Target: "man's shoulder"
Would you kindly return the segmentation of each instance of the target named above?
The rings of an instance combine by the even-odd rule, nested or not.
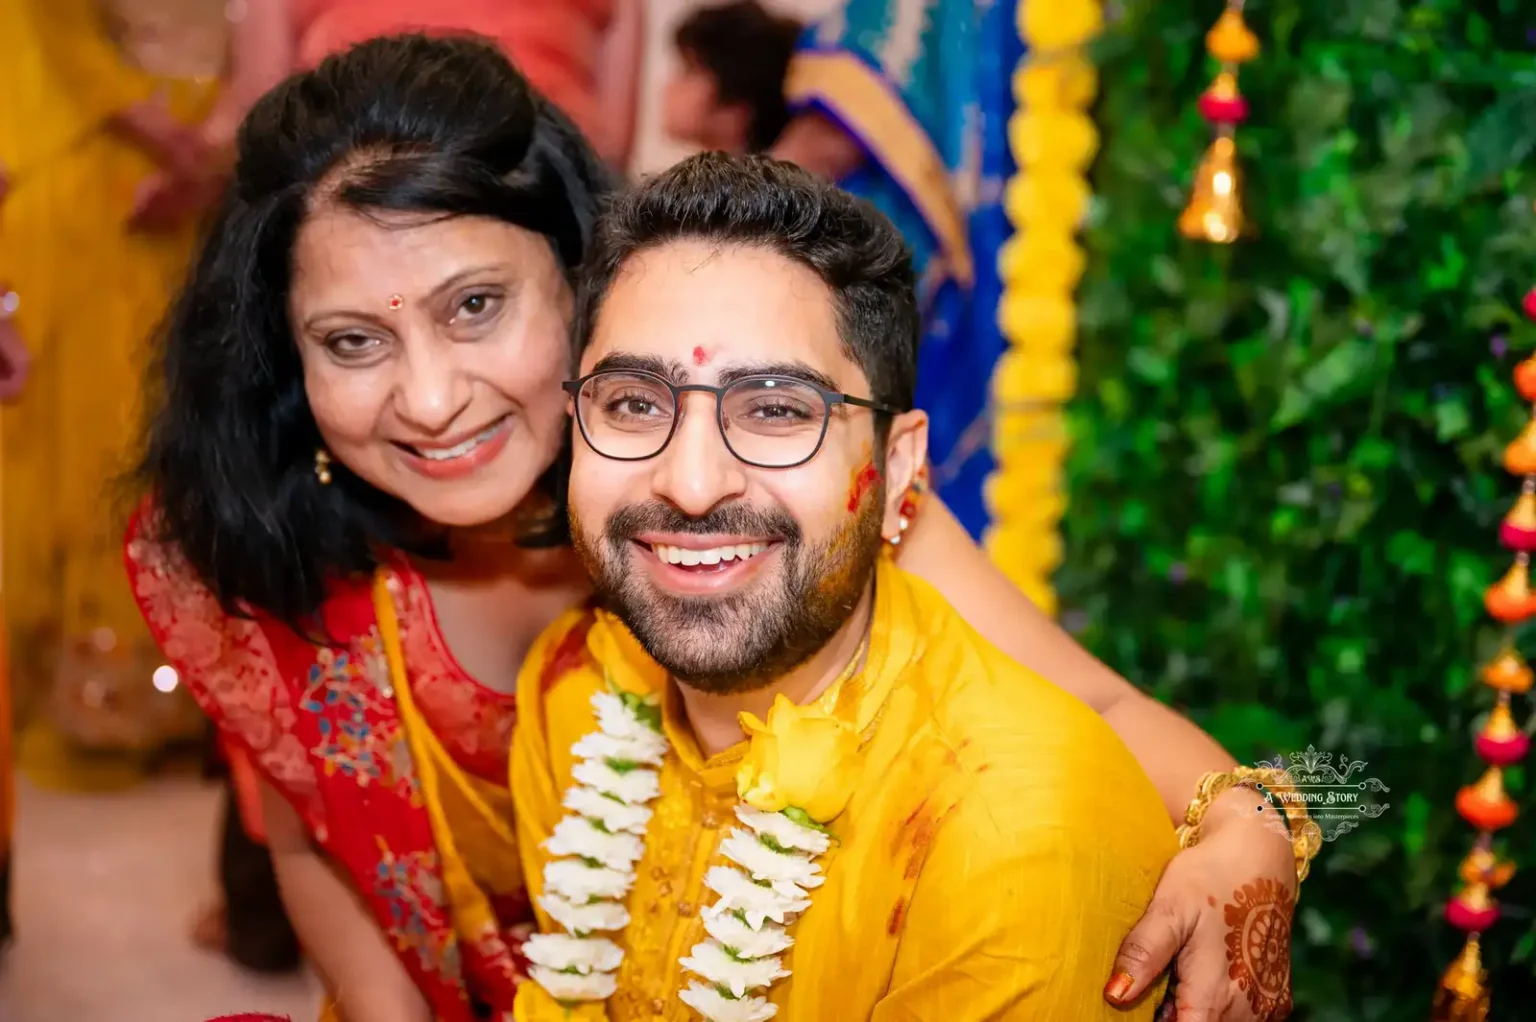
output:
[[[1172,832],[1159,795],[1133,755],[1106,722],[1082,701],[1004,654],[963,621],[947,603],[930,607],[925,594],[920,627],[924,630],[924,647],[905,684],[915,708],[928,717],[916,736],[942,751],[960,800],[968,804],[967,814],[980,826],[995,826],[1002,838],[1048,826],[1080,836],[1130,828],[1159,843]]]
[[[921,644],[906,681],[931,705],[935,720],[945,728],[983,745],[992,742],[1029,747],[1019,738],[1039,733],[1072,734],[1076,743],[1090,748],[1105,741],[1119,745],[1118,739],[1098,714],[1076,697],[1005,654],[972,627],[927,583],[913,575],[903,574],[915,606]]]

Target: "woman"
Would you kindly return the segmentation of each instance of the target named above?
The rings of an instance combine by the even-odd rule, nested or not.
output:
[[[264,89],[296,68],[312,68],[325,57],[366,39],[416,29],[441,34],[476,33],[499,46],[544,94],[571,117],[613,167],[626,166],[633,146],[644,34],[642,0],[391,0],[256,0],[234,6],[226,94],[239,100],[225,104],[200,129],[212,152],[231,151],[237,122]],[[226,825],[219,855],[221,878],[247,877],[245,889],[239,891],[222,882],[220,900],[200,914],[193,937],[202,946],[227,952],[241,964],[259,971],[282,970],[293,960],[287,924],[278,906],[260,893],[270,886],[258,809],[246,798],[238,815],[224,807]],[[205,195],[211,175],[201,166],[190,176],[169,169],[156,174],[142,187],[134,222],[147,225],[176,224],[189,205],[188,196]],[[253,774],[239,748],[225,750],[235,791],[249,791]],[[246,86],[253,80],[265,83],[257,91]]]
[[[560,500],[569,427],[559,383],[567,375],[571,282],[607,179],[573,126],[487,46],[408,37],[368,42],[288,82],[258,103],[245,124],[234,186],[173,320],[165,353],[164,404],[152,426],[144,474],[156,500],[130,531],[128,568],[147,621],[206,710],[263,773],[263,817],[284,897],[300,935],[348,1019],[468,1022],[478,1005],[511,1010],[519,934],[529,918],[507,821],[513,809],[505,785],[514,682],[534,637],[589,590],[566,541]],[[1034,613],[996,633],[1016,654],[1106,710],[1180,814],[1200,771],[1230,762],[1193,727],[1142,699]],[[1234,884],[1260,860],[1290,862],[1287,844],[1235,813],[1224,813],[1169,877],[1178,910],[1205,919],[1207,886]],[[937,503],[916,518],[901,556],[948,590],[957,564],[985,570],[985,560]],[[1028,616],[1027,602],[998,577],[991,592]],[[579,635],[552,651],[554,660],[581,654]]]

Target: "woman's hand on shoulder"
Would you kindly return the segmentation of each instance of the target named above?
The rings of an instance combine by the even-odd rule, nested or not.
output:
[[[1291,929],[1297,890],[1297,873],[1286,824],[1275,807],[1254,792],[1236,789],[1210,805],[1200,842],[1176,855],[1168,866],[1142,919],[1122,943],[1104,994],[1115,1005],[1135,1002],[1171,964],[1174,972],[1157,1022],[1279,1022],[1291,1013]]]

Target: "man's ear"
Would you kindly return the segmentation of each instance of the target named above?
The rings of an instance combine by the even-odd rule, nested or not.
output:
[[[882,527],[882,536],[887,542],[900,537],[903,527],[900,511],[908,490],[913,484],[928,457],[928,417],[924,411],[914,410],[894,416],[890,425],[885,448],[885,506]]]

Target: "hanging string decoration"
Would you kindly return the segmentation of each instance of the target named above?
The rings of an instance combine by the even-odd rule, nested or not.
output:
[[[1214,138],[1198,165],[1190,200],[1178,221],[1178,229],[1185,237],[1226,245],[1237,240],[1245,226],[1240,191],[1241,181],[1235,143],[1235,130],[1249,116],[1248,104],[1237,88],[1239,66],[1256,58],[1261,50],[1257,38],[1242,19],[1243,0],[1229,0],[1227,8],[1206,36],[1207,51],[1220,65],[1220,71],[1198,102],[1199,112],[1213,128]]]
[[[1064,464],[1068,446],[1062,407],[1076,390],[1077,370],[1073,355],[1078,317],[1074,296],[1086,259],[1075,238],[1086,216],[1091,196],[1086,176],[1098,147],[1098,133],[1088,112],[1097,91],[1097,75],[1083,47],[1103,29],[1101,0],[1020,0],[1017,25],[1028,50],[1012,81],[1018,108],[1009,123],[1010,145],[1019,170],[1006,188],[1005,207],[1016,232],[998,254],[1004,293],[998,311],[1000,327],[1010,343],[993,376],[993,449],[998,468],[987,482],[986,497],[992,525],[985,542],[995,562],[1044,612],[1055,614],[1056,599],[1051,579],[1063,556],[1059,525],[1065,510]]]
[[[1530,693],[1534,675],[1508,636],[1502,650],[1481,671],[1482,682],[1495,692],[1495,704],[1475,739],[1475,749],[1486,766],[1479,780],[1459,791],[1456,801],[1457,812],[1478,832],[1471,850],[1459,867],[1460,889],[1446,904],[1446,921],[1466,934],[1462,950],[1444,973],[1432,1003],[1433,1022],[1483,1022],[1489,1012],[1490,994],[1481,958],[1480,935],[1497,921],[1500,909],[1492,894],[1512,879],[1514,863],[1502,860],[1494,846],[1494,834],[1515,822],[1519,810],[1504,788],[1504,770],[1522,761],[1529,751],[1530,736],[1516,724],[1512,700]],[[1490,616],[1510,629],[1536,615],[1536,598],[1530,581],[1530,559],[1536,548],[1536,356],[1521,362],[1513,376],[1518,393],[1532,405],[1532,419],[1504,452],[1505,470],[1522,478],[1522,491],[1500,526],[1500,543],[1515,554],[1513,566],[1485,593],[1485,607]],[[1536,321],[1536,292],[1534,288],[1525,301],[1526,314]]]

